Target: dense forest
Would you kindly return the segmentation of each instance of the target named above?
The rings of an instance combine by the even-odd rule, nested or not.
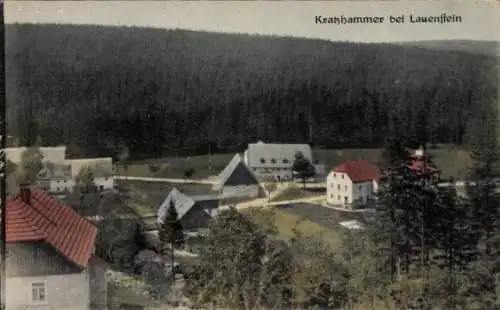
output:
[[[441,50],[394,44],[366,44],[280,37],[219,34],[192,31],[92,26],[33,25],[6,25],[8,129],[11,135],[20,137],[18,144],[32,144],[39,136],[45,145],[68,144],[73,155],[113,155],[118,148],[129,147],[132,157],[140,158],[182,153],[187,154],[206,153],[209,145],[216,151],[242,149],[248,142],[259,140],[281,142],[307,142],[322,148],[381,147],[389,134],[394,133],[408,145],[425,142],[463,145],[467,140],[469,128],[479,121],[474,113],[497,100],[498,82],[497,78],[498,58],[464,51]]]

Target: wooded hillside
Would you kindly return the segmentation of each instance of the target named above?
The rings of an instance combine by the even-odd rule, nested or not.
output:
[[[8,25],[6,29],[7,45],[7,91],[10,134],[22,137],[20,143],[33,143],[39,134],[44,144],[69,144],[73,153],[90,156],[114,154],[120,146],[127,145],[135,158],[161,156],[182,151],[187,154],[206,153],[210,142],[213,146],[212,151],[219,149],[233,150],[258,139],[287,142],[310,142],[325,148],[369,147],[382,146],[389,132],[403,135],[403,141],[411,144],[423,141],[463,144],[475,112],[496,99],[498,84],[496,73],[497,58],[465,52],[432,50],[394,44],[359,44],[289,38],[219,34],[189,31],[91,26],[30,25]]]

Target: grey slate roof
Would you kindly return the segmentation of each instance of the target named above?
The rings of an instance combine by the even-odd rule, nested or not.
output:
[[[306,144],[279,144],[258,142],[258,143],[249,144],[246,154],[247,158],[246,158],[248,166],[255,168],[287,168],[292,166],[297,151],[302,152],[305,158],[312,160],[312,152],[310,146]],[[265,162],[260,162],[262,158]]]
[[[181,219],[195,204],[194,200],[188,196],[180,192],[177,188],[173,188],[167,197],[158,209],[157,214],[157,219],[161,222],[165,218],[171,201],[173,201],[175,205],[178,214],[178,218]]]
[[[253,185],[258,185],[259,183],[258,179],[250,169],[243,161],[239,154],[235,154],[233,158],[219,175],[218,178],[218,183],[214,187],[214,189],[218,190],[225,186]]]

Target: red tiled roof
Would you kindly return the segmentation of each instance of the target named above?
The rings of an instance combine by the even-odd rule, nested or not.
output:
[[[381,172],[376,166],[365,160],[358,160],[354,161],[351,161],[340,165],[336,167],[331,171],[341,173],[346,173],[349,177],[353,183],[359,182],[372,181],[372,180],[379,181],[381,177]]]
[[[5,210],[6,214],[6,243],[13,243],[27,241],[42,241],[52,246],[55,250],[80,267],[86,267],[93,253],[96,235],[98,229],[82,217],[69,206],[50,196],[40,189],[28,188],[31,194],[31,201],[30,205],[26,204],[21,198],[20,192],[14,196],[7,198]]]

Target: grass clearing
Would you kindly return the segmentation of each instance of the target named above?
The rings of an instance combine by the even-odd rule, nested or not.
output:
[[[164,167],[156,173],[156,177],[173,178],[184,178],[184,172],[190,168],[196,170],[192,178],[197,179],[202,179],[218,175],[225,167],[233,157],[235,153],[228,153],[226,154],[212,154],[210,160],[208,155],[173,157],[168,157],[152,159],[137,161],[132,164],[136,165],[143,166],[149,171],[149,164],[162,164]],[[209,171],[209,162],[211,163],[212,171]],[[135,176],[132,172],[128,171],[130,176]]]
[[[308,236],[317,235],[321,237],[325,242],[335,248],[339,247],[341,244],[341,234],[337,231],[318,224],[305,218],[288,212],[283,210],[262,208],[265,210],[272,210],[274,217],[274,224],[277,230],[279,238],[286,240],[290,240],[294,234],[294,229],[296,229],[303,234]],[[242,213],[250,217],[258,225],[266,225],[257,218],[253,216],[256,214],[248,210],[241,210]]]
[[[138,216],[142,218],[145,217],[151,217],[156,215],[156,208],[153,206],[144,202],[140,201],[136,199],[128,199],[127,198],[126,203],[137,215]]]
[[[316,190],[318,189],[309,188],[311,189],[305,188],[305,189],[298,185],[291,187],[287,188],[280,192],[275,196],[271,199],[271,202],[285,201],[306,198],[320,195],[326,193],[326,189],[325,191],[321,189]]]
[[[434,149],[430,149],[429,151],[434,157],[434,161],[441,170],[444,178],[452,177],[456,179],[461,179],[465,178],[472,163],[469,152],[454,146],[441,146],[440,148]],[[328,169],[347,161],[354,160],[366,160],[375,163],[379,160],[381,153],[383,149],[379,148],[368,148],[366,149],[317,149],[313,150],[313,156],[318,160],[326,165]]]
[[[131,305],[143,307],[152,305],[153,301],[145,296],[138,294],[131,289],[124,286],[119,286],[115,284],[109,282],[107,291],[108,297],[108,304],[113,305]],[[112,309],[117,309],[116,307]]]
[[[168,157],[138,161],[130,165],[128,175],[133,176],[150,176],[149,164],[158,164],[162,165],[162,169],[155,173],[155,177],[183,178],[185,169],[191,168],[195,170],[194,178],[203,179],[211,176],[215,176],[220,173],[233,157],[234,153],[226,154],[212,154],[211,161],[212,171],[208,171],[209,155],[178,157]],[[456,179],[462,179],[466,176],[472,161],[470,158],[469,152],[454,146],[442,146],[439,148],[430,150],[431,154],[435,155],[434,161],[442,171],[443,177],[452,177]],[[357,149],[313,149],[313,157],[326,165],[327,170],[346,161],[364,159],[375,163],[379,160],[382,148],[361,148]]]
[[[129,164],[126,173],[122,166],[117,166],[117,170],[118,174],[123,176],[146,177],[154,178],[157,177],[161,177],[168,168],[169,164],[156,164],[157,170],[153,172],[150,167],[150,164]]]

